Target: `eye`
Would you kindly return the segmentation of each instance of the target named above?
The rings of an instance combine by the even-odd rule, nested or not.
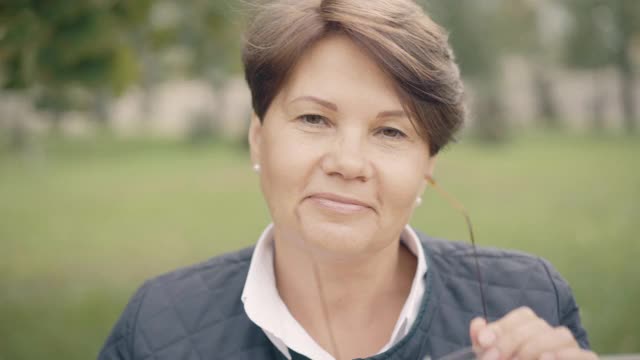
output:
[[[320,115],[314,114],[306,114],[298,117],[298,119],[304,123],[313,126],[321,126],[325,125],[328,121],[325,117]]]
[[[399,130],[391,127],[385,127],[381,129],[380,129],[379,133],[383,136],[388,138],[395,139],[401,139],[406,137],[406,134]]]

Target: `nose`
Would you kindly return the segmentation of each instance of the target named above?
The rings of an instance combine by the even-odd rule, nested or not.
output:
[[[366,145],[366,140],[356,131],[344,131],[340,134],[337,134],[323,158],[321,163],[322,169],[328,176],[338,176],[346,180],[358,180],[363,182],[368,180],[372,176],[373,168],[370,162]]]

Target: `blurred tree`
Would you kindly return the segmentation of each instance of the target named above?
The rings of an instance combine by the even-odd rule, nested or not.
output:
[[[593,75],[592,97],[587,105],[592,113],[592,128],[596,131],[600,131],[604,126],[604,105],[607,94],[601,85],[600,72],[603,68],[612,63],[613,57],[613,47],[611,42],[611,34],[613,23],[611,9],[600,0],[571,0],[565,3],[573,17],[573,25],[567,38],[566,57],[569,66],[590,70]]]
[[[184,27],[185,35],[194,52],[194,59],[191,69],[192,73],[206,75],[210,80],[219,81],[220,75],[232,71],[241,71],[239,59],[241,41],[242,27],[235,14],[230,1],[223,2],[204,0],[192,0],[194,5],[185,8],[187,22]]]
[[[150,121],[153,95],[153,91],[157,84],[163,81],[178,77],[193,77],[206,80],[217,90],[228,72],[240,71],[239,57],[241,40],[241,29],[237,14],[232,7],[238,2],[234,0],[221,1],[199,0],[155,0],[151,4],[147,21],[142,22],[129,36],[135,47],[135,56],[140,63],[139,80],[143,94],[142,103],[143,118]],[[202,129],[202,116],[198,116],[198,127]]]
[[[534,91],[545,112],[539,117],[550,120],[555,119],[555,108],[548,90],[549,82],[543,66],[551,59],[540,55],[544,46],[539,37],[538,26],[540,2],[525,0],[493,0],[480,2],[464,0],[423,0],[429,13],[450,32],[450,39],[466,81],[470,82],[475,90],[475,131],[481,138],[495,141],[504,139],[508,132],[508,121],[504,118],[502,93],[499,79],[501,62],[505,54],[523,54],[536,65],[536,81]]]
[[[0,86],[7,89],[29,93],[40,107],[49,110],[55,119],[75,101],[68,88],[81,87],[92,93],[96,119],[104,121],[106,105],[110,96],[121,92],[136,79],[138,70],[132,48],[124,34],[144,22],[151,0],[128,1],[124,0],[8,0],[0,4]]]
[[[626,129],[630,133],[637,131],[638,114],[634,105],[636,96],[635,95],[636,73],[633,67],[632,54],[632,45],[635,39],[640,39],[640,2],[636,0],[617,0],[612,3],[615,22],[618,26],[618,32],[619,40],[614,55],[614,61],[620,73],[621,85],[621,97]]]
[[[93,108],[94,118],[104,123],[108,116],[107,111],[110,98],[121,93],[131,84],[139,82],[143,91],[143,109],[149,114],[151,106],[151,91],[158,82],[177,76],[192,76],[206,79],[217,88],[227,72],[240,70],[239,58],[241,33],[239,18],[233,8],[237,1],[179,0],[8,0],[0,3],[0,88],[24,93],[34,99],[36,105],[50,113],[54,124],[69,107]],[[76,94],[92,93],[92,103],[87,105],[86,96],[76,97]]]
[[[507,133],[506,128],[507,124],[501,110],[501,103],[498,78],[499,60],[501,49],[501,45],[496,36],[496,30],[495,26],[497,18],[494,1],[490,2],[438,0],[421,0],[427,11],[435,20],[449,31],[450,39],[464,78],[475,89],[473,114],[475,134],[481,139],[489,141],[499,141],[504,139]]]
[[[553,9],[549,9],[550,2],[543,0],[502,0],[496,3],[494,31],[495,40],[499,45],[502,51],[501,55],[510,54],[518,54],[527,59],[528,63],[532,68],[532,92],[537,111],[536,118],[544,126],[554,128],[560,126],[554,99],[551,92],[552,81],[549,69],[557,59],[554,49],[555,42],[544,35],[551,23],[546,17]]]
[[[633,132],[637,130],[635,109],[633,100],[634,96],[635,73],[632,64],[631,53],[632,39],[640,35],[640,23],[638,19],[640,12],[640,2],[633,0],[572,0],[564,2],[573,17],[573,25],[566,46],[566,59],[569,65],[580,68],[588,69],[594,71],[594,96],[591,102],[594,125],[596,129],[603,127],[603,100],[606,95],[600,85],[598,70],[611,65],[616,67],[620,75],[620,84],[622,104],[625,127],[628,132]]]
[[[503,14],[500,18],[502,31],[505,37],[505,43],[508,51],[522,55],[528,61],[532,68],[532,92],[537,111],[535,115],[540,124],[545,127],[556,128],[561,125],[552,91],[552,65],[558,61],[557,48],[559,48],[557,22],[554,22],[554,8],[552,2],[545,0],[534,1],[528,0],[504,1]]]
[[[174,51],[179,50],[185,54],[184,59],[180,66],[180,72],[186,76],[199,78],[208,81],[213,88],[215,94],[219,94],[227,73],[240,71],[240,54],[242,27],[238,16],[241,12],[233,10],[237,2],[232,0],[224,1],[194,0],[183,1],[171,0],[164,0],[158,4],[159,8],[165,7],[172,10],[171,14],[175,17],[172,21],[164,21],[169,26],[160,27],[157,39],[171,45],[167,48]],[[202,139],[215,134],[219,128],[216,119],[207,118],[206,114],[200,114],[192,119],[192,128],[190,133],[195,134],[192,139]],[[224,105],[220,100],[217,105]],[[169,10],[159,11],[167,13]]]

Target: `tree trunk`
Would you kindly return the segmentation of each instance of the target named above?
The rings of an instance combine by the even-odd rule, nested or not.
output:
[[[603,88],[600,78],[600,71],[594,70],[592,75],[593,85],[593,89],[590,106],[592,114],[591,123],[591,130],[595,133],[599,133],[603,131],[605,127],[605,111],[606,93]]]
[[[154,97],[153,90],[157,83],[159,75],[157,54],[153,54],[153,50],[149,47],[149,34],[146,26],[141,26],[134,34],[133,38],[136,49],[136,54],[141,62],[141,69],[139,85],[141,89],[140,110],[139,117],[140,115],[139,123],[143,131],[148,131],[150,127],[150,123],[153,121],[152,116],[153,99]]]
[[[472,108],[474,120],[474,132],[479,139],[488,142],[497,143],[506,140],[508,132],[508,124],[504,116],[503,106],[499,92],[498,80],[494,77],[486,77],[476,82],[476,89],[480,89],[483,91],[477,91],[477,98],[475,104],[475,109]]]
[[[533,78],[534,93],[536,98],[537,110],[537,116],[543,126],[551,128],[558,128],[560,124],[555,103],[552,94],[552,84],[551,80],[547,75],[543,67],[535,64],[533,72]]]
[[[63,119],[64,111],[60,109],[52,109],[51,112],[51,132],[54,136],[58,136],[63,135],[62,121]]]
[[[614,7],[619,34],[619,40],[617,43],[615,54],[615,63],[620,75],[620,97],[625,131],[628,133],[634,133],[637,129],[637,116],[634,102],[635,98],[635,86],[633,66],[633,62],[631,54],[631,50],[634,31],[633,24],[637,21],[634,14],[634,0],[627,2],[618,1],[613,3]]]
[[[94,116],[100,130],[108,130],[110,95],[108,90],[103,87],[97,87],[94,92]]]
[[[618,68],[620,75],[620,95],[623,118],[624,126],[625,131],[630,134],[635,133],[637,129],[637,115],[634,102],[635,98],[635,81],[634,74],[630,66],[623,66],[626,64],[619,64]]]
[[[627,74],[623,74],[621,77],[621,98],[624,117],[624,125],[626,132],[630,134],[636,132],[637,128],[637,115],[634,102],[635,96],[635,80],[632,73]]]
[[[27,130],[25,127],[24,122],[19,119],[13,119],[12,124],[10,128],[9,144],[9,150],[13,152],[22,152],[28,147]]]

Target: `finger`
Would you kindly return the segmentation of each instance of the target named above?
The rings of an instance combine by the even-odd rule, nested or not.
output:
[[[494,345],[495,341],[505,335],[510,333],[521,325],[537,318],[534,312],[529,307],[522,307],[512,311],[500,319],[490,324],[479,332],[478,336],[479,344],[482,349],[487,349],[493,345]]]
[[[556,360],[598,360],[599,357],[594,352],[577,348],[569,348],[558,351],[551,356]]]
[[[478,340],[478,335],[481,330],[487,326],[487,322],[484,318],[478,317],[476,317],[471,321],[469,329],[469,333],[471,341],[474,347],[476,347],[479,345]]]
[[[550,330],[535,334],[521,347],[516,356],[522,360],[533,360],[541,358],[543,354],[546,354],[545,358],[559,351],[567,349],[579,349],[578,345],[571,331],[565,327],[557,327]]]
[[[541,334],[546,334],[552,332],[553,329],[547,322],[540,318],[535,318],[531,319],[526,319],[522,324],[501,336],[494,346],[499,352],[501,359],[509,359],[516,355],[523,360],[526,358],[521,358],[520,354],[524,348],[526,348],[531,341],[541,336]],[[534,350],[536,348],[532,348],[530,351]]]

